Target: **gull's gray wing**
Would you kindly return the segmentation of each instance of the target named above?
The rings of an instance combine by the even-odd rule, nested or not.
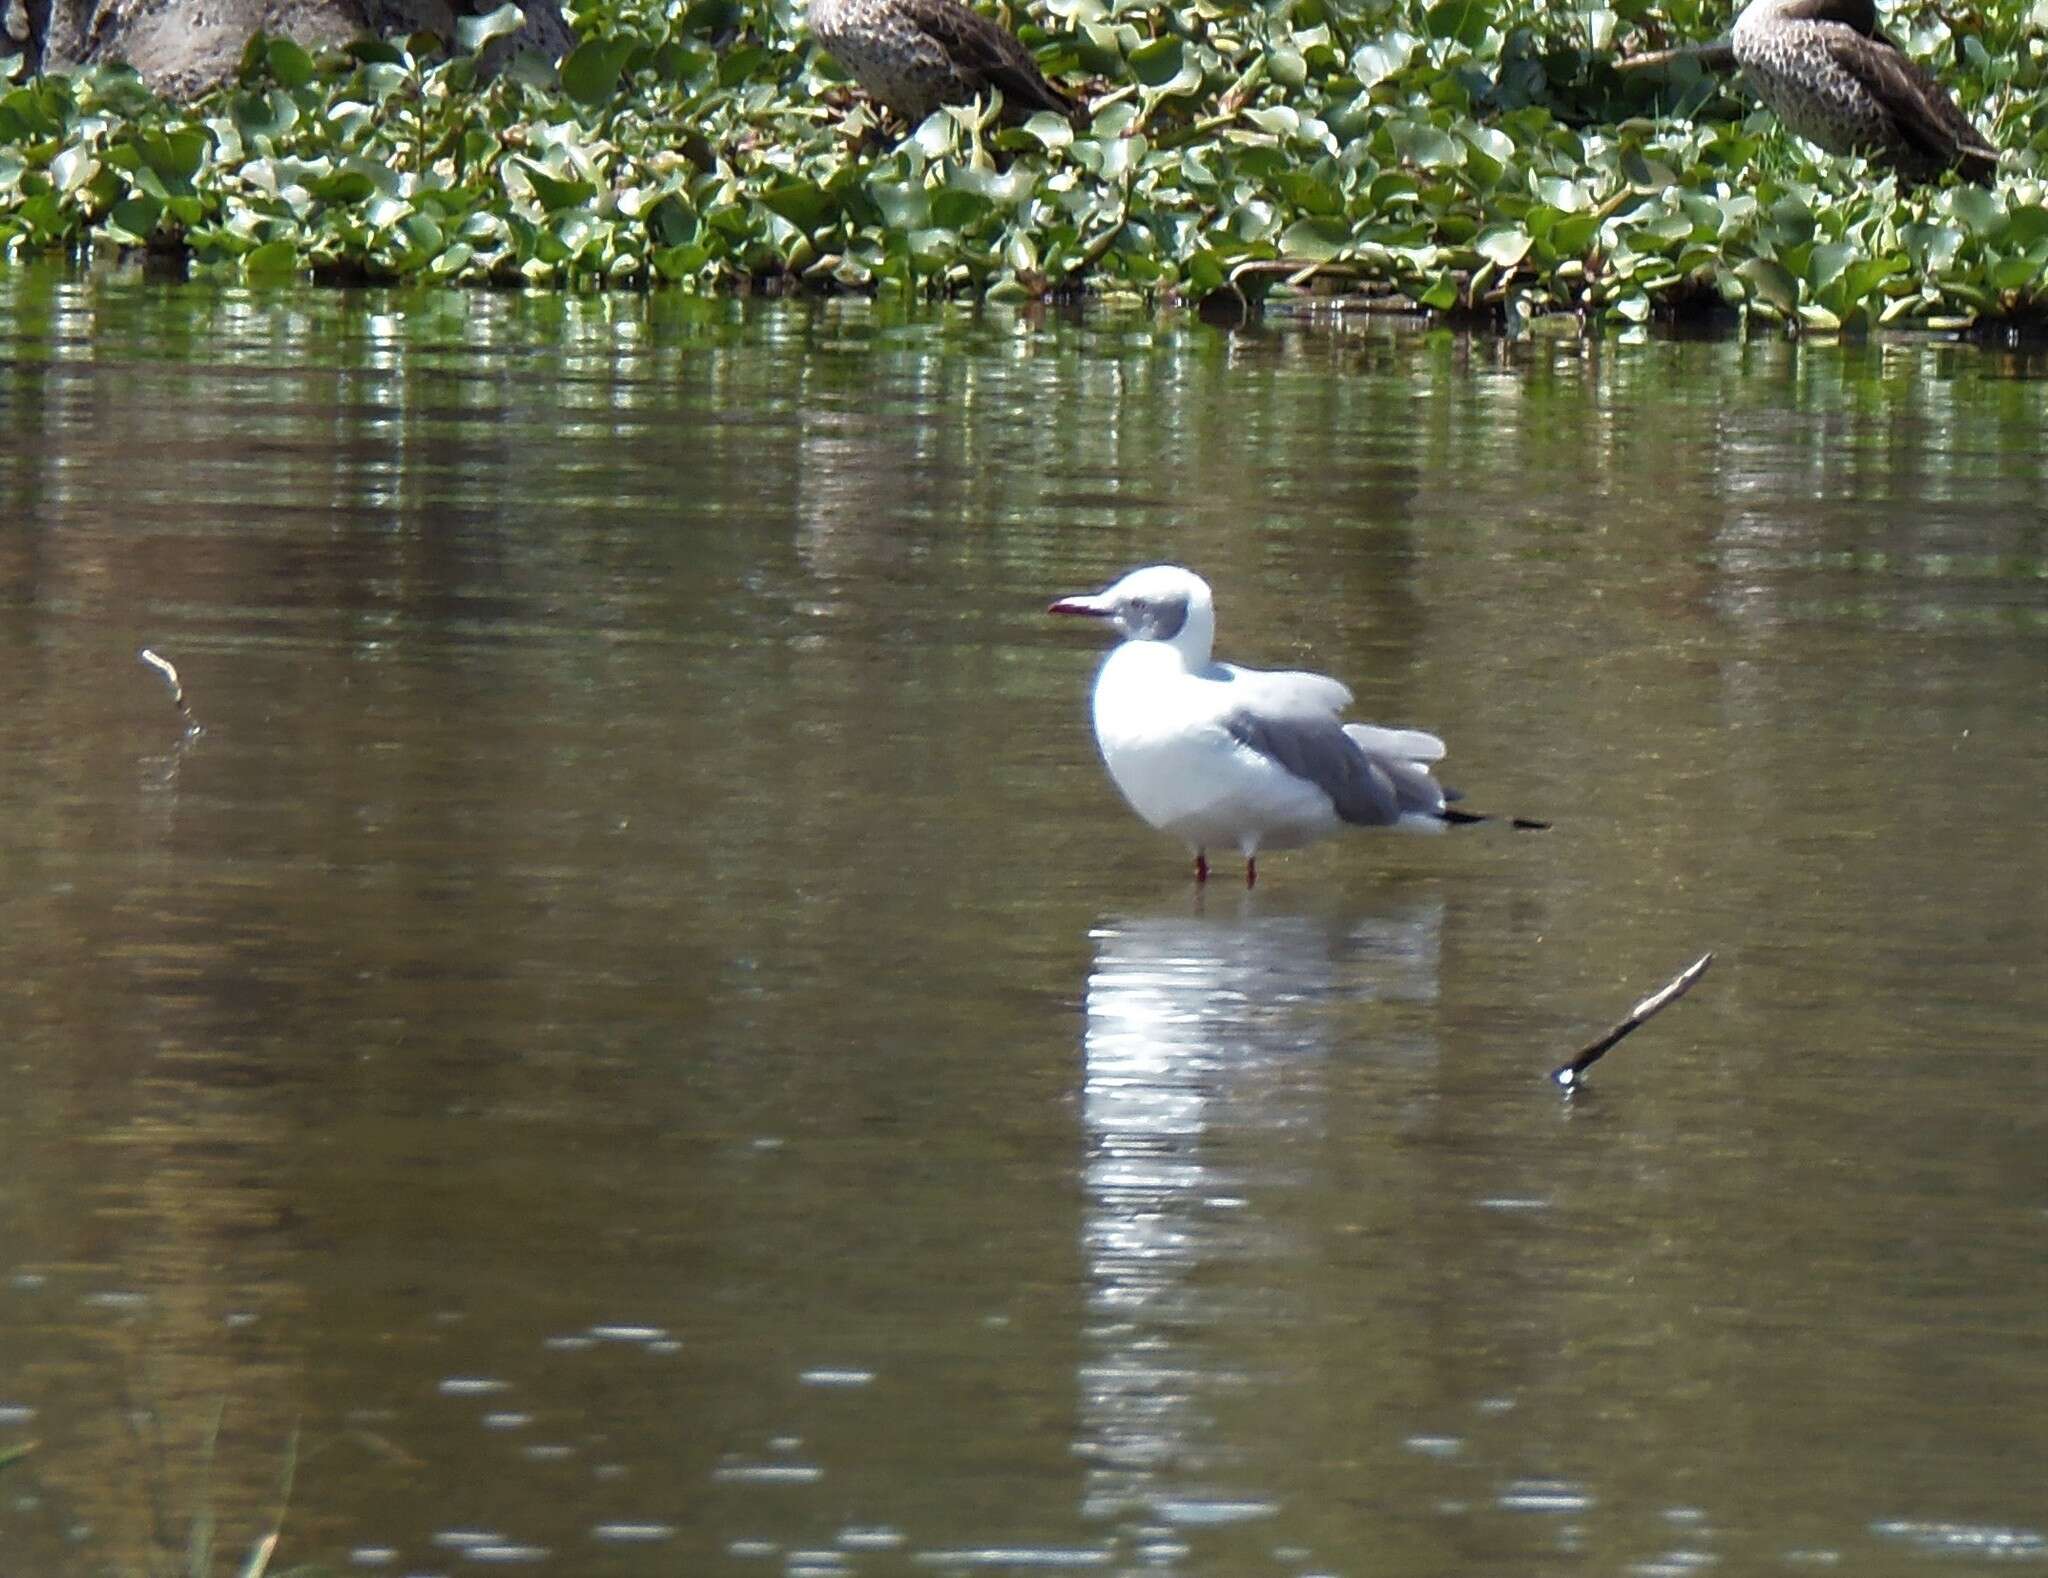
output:
[[[1274,717],[1242,708],[1226,716],[1221,724],[1235,742],[1264,756],[1297,777],[1311,783],[1328,795],[1340,820],[1363,826],[1389,826],[1405,815],[1434,815],[1442,812],[1445,794],[1419,763],[1367,749],[1334,718]]]
[[[1370,754],[1421,765],[1443,760],[1447,748],[1439,737],[1421,730],[1395,729],[1364,723],[1347,723],[1344,730],[1358,746]]]
[[[1339,681],[1324,675],[1300,671],[1267,671],[1219,662],[1204,676],[1231,687],[1230,699],[1239,711],[1254,711],[1263,716],[1311,719],[1326,716],[1333,719],[1354,700],[1349,689]]]

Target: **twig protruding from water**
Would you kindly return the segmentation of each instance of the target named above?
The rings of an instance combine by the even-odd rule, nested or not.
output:
[[[1573,1060],[1553,1070],[1549,1078],[1568,1092],[1582,1086],[1586,1071],[1613,1047],[1649,1019],[1690,990],[1712,963],[1715,954],[1708,952],[1688,966],[1662,988],[1641,1000],[1620,1024],[1581,1051]]]
[[[175,666],[151,648],[145,647],[138,652],[138,660],[158,671],[162,675],[170,690],[174,701],[189,733],[198,733],[201,729],[188,704]]]

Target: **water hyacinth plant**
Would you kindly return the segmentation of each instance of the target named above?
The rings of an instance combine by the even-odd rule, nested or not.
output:
[[[1738,311],[1824,333],[1886,325],[2032,325],[2048,302],[2048,192],[2037,172],[2047,131],[2048,0],[1988,0],[1954,33],[1932,9],[1889,13],[1891,35],[1939,77],[2005,156],[1994,185],[1905,185],[1873,162],[1824,154],[1782,130],[1735,79],[1681,62],[1668,71],[1616,71],[1616,56],[1725,36],[1733,12],[1698,0],[1636,0],[1563,8],[1519,0],[1014,1],[1008,17],[1051,81],[1088,105],[1075,125],[1048,111],[1018,121],[989,100],[940,108],[909,129],[892,124],[810,40],[792,0],[589,0],[558,73],[526,66],[485,82],[474,52],[518,25],[514,7],[466,21],[450,47],[428,38],[366,42],[318,59],[284,39],[252,40],[237,81],[187,107],[165,104],[118,66],[15,81],[0,98],[0,242],[9,254],[147,249],[193,270],[243,276],[588,286],[846,290],[1018,300],[1065,293],[1189,302],[1287,290],[1342,294],[1512,324],[1557,311],[1608,321]]]

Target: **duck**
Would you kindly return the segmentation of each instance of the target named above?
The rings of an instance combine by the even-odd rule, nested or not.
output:
[[[1991,185],[2000,152],[1966,117],[1940,82],[1882,33],[1873,0],[1750,0],[1728,36],[1733,55],[1760,97],[1787,128],[1831,154],[1865,154],[1889,165],[1909,182],[1930,182],[1952,168],[1969,181]]]
[[[942,105],[966,103],[997,88],[1008,110],[1020,116],[1042,110],[1072,120],[1078,105],[1046,79],[1032,54],[1011,31],[959,0],[811,0],[808,13],[811,35],[872,97],[913,127]]]
[[[1214,660],[1215,602],[1208,583],[1186,567],[1162,563],[1132,570],[1099,592],[1058,597],[1048,612],[1100,620],[1123,638],[1102,664],[1092,693],[1092,721],[1098,748],[1111,780],[1143,822],[1182,841],[1193,854],[1195,881],[1208,881],[1210,849],[1234,848],[1244,860],[1246,886],[1256,885],[1260,850],[1297,848],[1350,827],[1436,830],[1494,819],[1453,806],[1460,796],[1432,776],[1446,745],[1433,733],[1342,720],[1353,693],[1335,678],[1308,672],[1258,670]],[[1513,817],[1516,828],[1542,829],[1547,823]]]

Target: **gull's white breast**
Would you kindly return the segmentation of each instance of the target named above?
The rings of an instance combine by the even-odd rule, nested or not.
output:
[[[1194,846],[1234,846],[1248,854],[1260,848],[1287,848],[1321,837],[1339,825],[1331,800],[1322,790],[1233,738],[1224,722],[1245,698],[1231,682],[1189,674],[1177,652],[1159,642],[1129,641],[1115,649],[1105,662],[1094,693],[1094,729],[1108,772],[1132,808],[1148,823]]]

